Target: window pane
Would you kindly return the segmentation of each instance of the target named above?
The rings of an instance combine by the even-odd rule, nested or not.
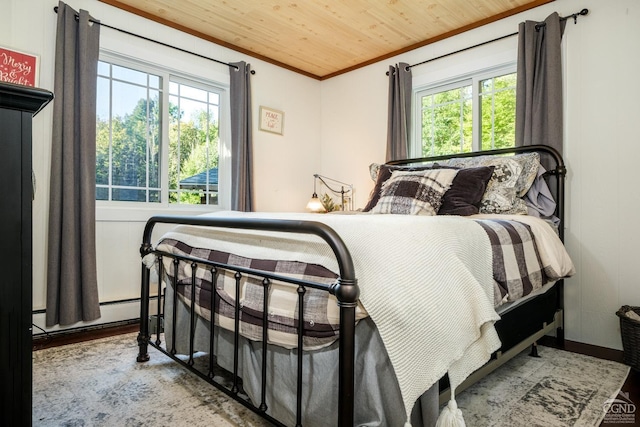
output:
[[[98,70],[97,68],[98,75],[109,76],[110,68],[110,64],[107,63],[102,61],[99,61],[98,64]]]
[[[156,89],[160,89],[160,82],[161,80],[159,76],[151,75],[150,73],[149,78],[149,87]]]
[[[134,114],[138,115],[142,113],[141,107],[142,108],[147,106],[144,103],[147,97],[147,88],[117,81],[112,81],[112,89],[113,97],[112,102],[113,116],[127,121]],[[144,112],[146,117],[146,108]]]
[[[453,101],[454,102],[462,97],[461,89],[457,88],[459,89],[454,89],[434,94],[434,102],[437,104],[445,104]]]
[[[96,200],[108,200],[108,188],[100,187],[99,186],[96,190]]]
[[[481,145],[483,150],[513,147],[515,144],[515,106],[516,84],[516,73],[506,74],[481,81],[481,89],[480,100],[481,112],[480,116],[482,121],[481,125]]]
[[[150,190],[149,193],[149,202],[160,202],[161,199],[160,194],[160,190]]]
[[[493,104],[494,97],[491,95],[484,95],[481,99],[481,111],[482,113],[481,130],[482,150],[489,150],[494,147],[493,136],[493,119],[494,115]]]
[[[96,182],[97,186],[96,198],[100,200],[139,201],[139,202],[160,201],[158,189],[160,185],[161,104],[161,90],[148,87],[147,82],[152,81],[156,87],[161,87],[161,77],[111,64],[114,79],[107,77],[98,77],[97,88]],[[149,191],[149,187],[154,189],[155,193]],[[116,77],[127,81],[115,80]]]
[[[99,77],[97,84],[97,112],[96,135],[96,183],[107,185],[109,181],[110,155],[110,138],[111,134],[110,119],[110,88],[108,79]]]
[[[149,113],[149,126],[148,145],[147,147],[148,151],[147,156],[149,168],[149,187],[160,187],[160,146],[161,142],[160,138],[161,130],[161,118],[160,114],[161,110],[160,96],[160,92],[155,90],[149,90],[149,96],[152,101],[150,104],[151,106]]]
[[[422,156],[428,156],[470,151],[472,146],[472,117],[471,84],[461,87],[434,93],[422,97]]]
[[[515,88],[516,84],[516,73],[506,75],[497,77],[493,79],[495,90],[504,89],[510,89]]]
[[[113,82],[114,116],[120,119],[120,123],[116,122],[119,128],[117,133],[114,125],[114,132],[112,138],[113,161],[112,166],[112,185],[140,187],[146,185],[146,161],[148,108],[147,89],[115,81]]]
[[[142,202],[146,202],[146,190],[136,189],[131,189],[113,188],[112,193],[112,200],[117,201],[127,201]]]
[[[110,116],[110,79],[102,77],[98,77],[97,82],[97,109],[96,113],[99,120],[103,120],[108,121]]]
[[[146,73],[115,65],[112,65],[112,77],[115,79],[121,80],[140,85],[147,86],[147,73]]]
[[[188,98],[200,101],[207,102],[207,91],[197,88],[190,87],[186,85],[181,85],[180,96],[184,98]]]
[[[190,86],[185,84],[172,82],[173,94],[169,97],[170,103],[170,145],[169,170],[170,192],[170,203],[201,204],[217,204],[219,143],[218,137],[219,113],[217,102],[219,98],[219,94]]]

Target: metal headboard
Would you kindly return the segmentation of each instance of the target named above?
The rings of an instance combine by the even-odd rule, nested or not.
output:
[[[526,146],[462,153],[419,158],[394,160],[387,162],[388,165],[403,165],[433,162],[455,158],[464,158],[491,155],[514,154],[532,152],[537,152],[541,154],[541,160],[547,170],[544,176],[547,182],[557,204],[555,214],[559,219],[558,231],[560,239],[564,242],[564,211],[565,209],[564,179],[566,175],[566,168],[562,156],[557,150],[552,147],[544,145],[531,145]],[[544,162],[545,159],[551,160],[548,162]],[[554,180],[550,179],[555,176]]]

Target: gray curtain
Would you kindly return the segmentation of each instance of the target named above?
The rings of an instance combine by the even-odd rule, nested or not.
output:
[[[400,62],[398,65],[389,67],[388,125],[387,140],[386,161],[398,159],[406,159],[408,156],[408,149],[411,119],[412,74],[408,64]]]
[[[231,209],[250,213],[253,209],[252,168],[252,129],[251,110],[250,65],[242,61],[230,64],[239,68],[230,67],[230,84],[231,132],[232,182]]]
[[[552,146],[562,154],[563,136],[563,119],[561,41],[566,22],[554,12],[542,23],[530,21],[520,23],[519,30],[517,73],[516,116],[516,146],[540,144]]]
[[[78,13],[63,2],[59,2],[56,40],[53,124],[50,189],[47,294],[46,321],[47,326],[72,324],[81,321],[91,321],[100,317],[100,312],[96,274],[95,230],[96,102],[97,67],[99,48],[99,25],[88,22],[90,17],[87,11],[82,10]]]

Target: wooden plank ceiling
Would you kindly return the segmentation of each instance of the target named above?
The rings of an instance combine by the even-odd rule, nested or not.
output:
[[[246,54],[320,80],[335,76],[497,20],[554,0],[177,0],[99,0],[111,5]]]

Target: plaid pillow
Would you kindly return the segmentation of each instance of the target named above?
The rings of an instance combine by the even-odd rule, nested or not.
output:
[[[406,172],[409,171],[421,171],[435,169],[435,165],[407,166],[394,166],[383,164],[384,165],[376,164],[370,164],[370,173],[373,179],[375,175],[375,185],[369,197],[368,202],[362,212],[370,212],[376,205],[381,195],[383,185],[391,176],[392,172],[397,170]]]
[[[454,178],[459,171],[455,169],[435,169],[423,171],[393,171],[391,177],[382,185],[380,199],[371,212],[381,214],[436,215],[442,203],[442,199],[445,193],[449,189]]]

